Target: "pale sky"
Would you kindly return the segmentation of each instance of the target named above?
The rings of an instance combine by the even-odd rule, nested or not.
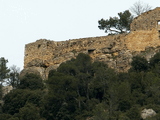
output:
[[[129,9],[134,3],[139,0],[0,0],[0,57],[4,57],[9,61],[7,65],[9,67],[15,65],[21,69],[23,69],[24,53],[24,48],[27,43],[34,42],[39,39],[45,39],[57,41],[63,41],[71,39],[83,38],[88,37],[105,36],[106,34],[103,30],[99,30],[98,25],[98,21],[102,18],[107,19],[111,17],[117,16],[117,13],[122,12]],[[154,8],[160,6],[158,0],[142,0],[143,2],[148,4]]]

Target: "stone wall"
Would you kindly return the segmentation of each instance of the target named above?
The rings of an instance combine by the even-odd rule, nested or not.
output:
[[[79,53],[83,53],[90,54],[90,55],[93,59],[94,60],[104,61],[108,62],[112,64],[116,64],[109,61],[112,56],[116,56],[116,55],[119,50],[117,50],[119,49],[123,49],[125,47],[123,43],[124,43],[125,38],[126,34],[122,34],[124,35],[114,35],[98,37],[85,38],[69,40],[60,42],[58,42],[42,39],[32,43],[30,43],[25,46],[25,50],[24,65],[25,71],[36,69],[43,77],[44,79],[48,74],[48,72],[52,69],[56,69],[61,63],[76,57]],[[118,45],[119,47],[118,49],[116,47],[114,47]],[[110,65],[111,67],[113,66],[111,65]]]
[[[142,30],[151,30],[156,28],[159,29],[160,21],[160,7],[158,7],[153,10],[151,10],[147,12],[143,13],[139,16],[135,18],[131,25],[131,31]],[[158,24],[159,22],[159,26]]]
[[[157,24],[158,16],[160,16],[160,9],[158,8],[157,8],[153,10],[145,13],[144,13],[140,16],[134,19],[134,20],[131,25],[131,29],[132,31],[128,34],[113,35],[98,37],[83,38],[64,41],[59,42],[42,39],[32,43],[30,43],[25,46],[24,69],[22,73],[28,70],[37,70],[40,75],[41,75],[43,79],[47,78],[48,72],[52,69],[56,69],[61,63],[76,57],[79,53],[85,53],[90,55],[94,61],[98,60],[99,61],[104,61],[110,67],[115,69],[119,72],[125,72],[130,68],[130,64],[132,60],[132,57],[136,55],[140,55],[146,57],[148,61],[155,53],[159,51],[160,41],[160,33],[158,29],[157,31]],[[155,16],[157,17],[152,18],[150,17]],[[144,22],[146,24],[141,24]],[[151,26],[151,22],[153,23]]]
[[[76,56],[79,52],[88,53],[96,53],[100,50],[103,49],[103,51],[110,49],[116,45],[116,43],[123,47],[122,42],[119,41],[121,41],[120,38],[124,38],[125,35],[116,35],[112,36],[106,36],[100,37],[86,38],[69,40],[61,42],[58,42],[41,39],[42,40],[37,40],[36,42],[28,44],[25,47],[25,53],[24,64],[24,68],[29,67],[35,66],[38,67],[47,67],[53,65],[59,65],[59,64]],[[123,41],[125,40],[123,39],[122,39]],[[113,52],[115,52],[114,50]]]

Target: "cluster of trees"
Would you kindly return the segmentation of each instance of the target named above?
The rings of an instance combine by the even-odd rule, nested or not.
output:
[[[150,10],[151,10],[152,7],[149,5],[140,1],[139,1],[134,4],[133,5],[130,9],[130,10],[131,11],[127,10],[123,12],[118,13],[118,17],[110,17],[110,18],[105,20],[105,19],[102,18],[102,19],[98,21],[99,26],[97,27],[101,30],[105,30],[106,33],[111,34],[117,34],[128,33],[130,30],[130,25],[134,17],[139,15]]]
[[[0,60],[0,87],[1,89],[5,83],[5,85],[10,85],[14,88],[16,88],[20,81],[19,80],[20,69],[14,65],[9,68],[7,66],[8,60],[3,57],[1,57]],[[2,92],[0,88],[0,97],[1,99],[2,97]]]
[[[159,120],[160,118],[160,75],[160,53],[155,54],[153,58],[151,58],[149,62],[144,58],[139,56],[135,56],[131,64],[132,66],[128,73],[116,73],[113,69],[109,68],[105,63],[96,61],[97,62],[92,62],[91,58],[87,54],[80,53],[76,59],[72,59],[66,62],[61,64],[57,70],[50,71],[49,75],[48,80],[44,81],[40,78],[42,77],[32,74],[26,74],[20,81],[16,88],[9,93],[3,98],[4,102],[0,109],[0,116],[1,120],[84,120],[88,119],[93,120],[141,120],[140,112],[145,108],[151,108],[156,111],[157,115],[153,118],[147,119],[148,120]]]
[[[44,90],[44,85],[40,76],[32,74],[26,74],[20,81],[16,88],[14,89],[4,97],[3,98],[4,103],[1,104],[0,113],[0,119],[3,120],[43,120],[40,116],[40,109],[42,105],[41,103],[43,96],[44,98],[44,93],[43,88]]]

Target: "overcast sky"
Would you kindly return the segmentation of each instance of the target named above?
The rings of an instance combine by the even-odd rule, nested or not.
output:
[[[6,65],[9,67],[15,65],[21,69],[23,69],[24,51],[25,44],[27,44],[43,38],[56,41],[64,41],[64,40],[81,38],[90,37],[102,36],[106,35],[103,31],[98,29],[98,21],[102,18],[107,19],[110,17],[117,16],[117,13],[122,12],[130,8],[134,3],[139,0],[0,0],[0,57],[5,57],[10,62]],[[144,2],[149,4],[153,8],[160,6],[158,0],[145,0]]]

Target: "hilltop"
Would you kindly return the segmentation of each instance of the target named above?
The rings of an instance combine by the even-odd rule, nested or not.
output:
[[[25,45],[24,69],[22,72],[22,74],[27,71],[33,71],[41,75],[44,80],[47,77],[50,70],[55,69],[62,63],[66,61],[76,57],[80,53],[85,53],[90,55],[93,61],[104,61],[110,67],[115,69],[119,72],[126,72],[130,68],[130,64],[132,60],[133,56],[139,55],[144,57],[148,60],[156,54],[159,50],[160,42],[159,43],[160,37],[160,8],[158,7],[154,9],[144,13],[134,19],[130,26],[131,32],[127,34],[111,35],[107,36],[95,37],[75,39],[58,42],[44,39],[37,40],[36,42],[30,43]]]

